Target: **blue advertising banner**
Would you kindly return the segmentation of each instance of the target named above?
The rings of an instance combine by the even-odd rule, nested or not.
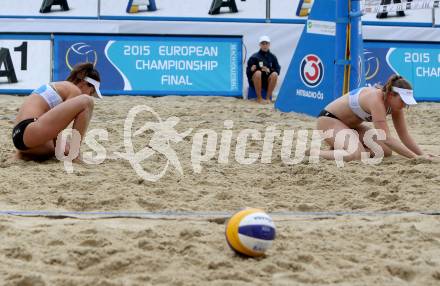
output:
[[[103,94],[176,95],[209,95],[242,96],[242,37],[177,37],[155,36],[78,36],[56,35],[54,39],[54,80],[64,80],[68,75],[75,64],[82,62],[93,62],[101,75],[102,82],[101,86]]]
[[[366,81],[368,85],[380,84],[384,84],[391,75],[396,73],[404,77],[410,81],[413,87],[416,100],[423,101],[440,101],[440,44],[434,44],[404,43],[376,42],[365,42],[364,54],[365,58]]]

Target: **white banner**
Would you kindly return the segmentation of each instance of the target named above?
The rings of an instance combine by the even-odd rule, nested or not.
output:
[[[140,7],[139,11],[131,13],[127,12],[127,6],[130,0],[102,0],[100,15],[103,17],[150,17],[173,18],[204,18],[214,21],[219,18],[248,19],[258,19],[262,21],[266,18],[266,0],[251,0],[245,1],[237,0],[235,1],[237,10],[236,12],[230,10],[229,7],[221,7],[218,14],[209,14],[214,0],[154,0],[154,6],[150,6],[154,9],[145,9],[144,7]]]
[[[27,37],[23,35],[21,40],[16,37],[13,39],[8,39],[3,36],[0,40],[0,50],[3,55],[0,59],[0,71],[8,71],[10,77],[4,76],[0,77],[0,92],[5,93],[17,91],[29,90],[37,88],[42,84],[49,82],[51,78],[51,42],[47,36],[47,40],[32,36]],[[12,62],[12,66],[6,66],[10,55]],[[9,83],[9,80],[14,77],[15,75],[16,83]]]
[[[40,12],[44,0],[2,0],[0,3],[0,17],[38,17],[75,18],[79,17],[84,18],[98,18],[98,0],[66,0],[69,8],[69,10],[63,11],[60,5],[53,5],[50,12],[44,13]]]
[[[336,36],[336,24],[335,22],[325,21],[311,20],[307,20],[307,33],[308,33],[331,36]]]
[[[424,9],[428,9],[439,8],[440,6],[440,1],[438,0],[418,0],[416,1],[406,2],[400,3],[394,4],[396,3],[385,5],[378,5],[365,7],[364,10],[367,13],[374,13],[393,12],[411,10]]]

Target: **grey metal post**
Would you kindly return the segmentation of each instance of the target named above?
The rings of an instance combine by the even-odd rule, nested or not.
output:
[[[270,19],[271,17],[271,12],[270,14],[271,8],[271,2],[270,0],[266,0],[266,21],[267,23],[271,21]]]
[[[50,78],[50,82],[53,82],[54,80],[54,33],[51,33],[50,36]],[[60,81],[63,79],[59,79]]]
[[[100,19],[100,14],[101,0],[98,0],[97,15],[98,19]]]

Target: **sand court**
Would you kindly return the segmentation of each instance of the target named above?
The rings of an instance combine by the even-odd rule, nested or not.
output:
[[[440,220],[434,213],[439,210],[440,162],[421,159],[409,160],[397,155],[387,158],[379,165],[367,165],[361,162],[351,162],[339,169],[333,161],[287,165],[281,157],[282,140],[278,138],[274,142],[270,163],[262,164],[260,158],[247,166],[236,161],[237,134],[246,129],[256,129],[263,135],[268,127],[284,130],[311,130],[315,128],[315,118],[291,113],[279,113],[270,105],[261,105],[239,99],[218,97],[108,97],[95,103],[94,115],[89,128],[107,130],[109,140],[97,140],[106,150],[107,158],[97,165],[73,165],[73,173],[66,172],[63,162],[53,159],[41,163],[10,160],[14,148],[10,138],[15,115],[25,97],[0,96],[0,209],[6,211],[148,213],[208,213],[206,217],[112,218],[73,218],[55,219],[43,216],[29,217],[1,214],[0,219],[1,260],[0,275],[5,285],[207,285],[343,285],[401,285],[406,282],[421,285],[437,285],[440,279],[438,253]],[[140,177],[129,162],[114,154],[124,152],[124,123],[131,108],[140,105],[150,106],[163,121],[173,116],[180,118],[174,129],[179,133],[192,130],[182,141],[170,144],[181,166],[181,173],[173,164],[169,164],[163,176],[154,183]],[[291,214],[283,216],[274,216],[278,235],[266,258],[256,260],[237,257],[229,249],[224,238],[224,220],[226,215],[247,206],[261,208],[269,212]],[[422,103],[405,111],[411,133],[423,149],[434,154],[440,154],[439,140],[440,103]],[[197,173],[191,161],[195,135],[208,128],[218,135],[215,155],[209,160],[200,162],[201,170]],[[153,173],[160,172],[167,163],[167,158],[157,152],[141,163],[144,170]],[[226,130],[232,131],[231,149],[226,163],[219,163],[220,137]],[[154,132],[148,130],[133,139],[133,147],[139,151],[150,143]],[[141,128],[144,123],[157,120],[154,114],[143,112],[137,116],[132,130]],[[262,140],[248,140],[246,152],[260,154],[264,144]],[[233,122],[232,128],[225,128],[226,119]],[[81,152],[93,152],[85,144]]]

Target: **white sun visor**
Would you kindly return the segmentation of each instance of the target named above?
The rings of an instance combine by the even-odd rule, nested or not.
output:
[[[89,77],[85,77],[84,80],[93,85],[95,89],[96,95],[97,97],[101,99],[103,98],[99,88],[100,88],[100,82],[93,79]]]
[[[416,100],[414,99],[414,95],[413,90],[400,88],[396,87],[392,87],[392,90],[400,95],[401,98],[405,104],[409,105],[413,105],[417,104]]]

